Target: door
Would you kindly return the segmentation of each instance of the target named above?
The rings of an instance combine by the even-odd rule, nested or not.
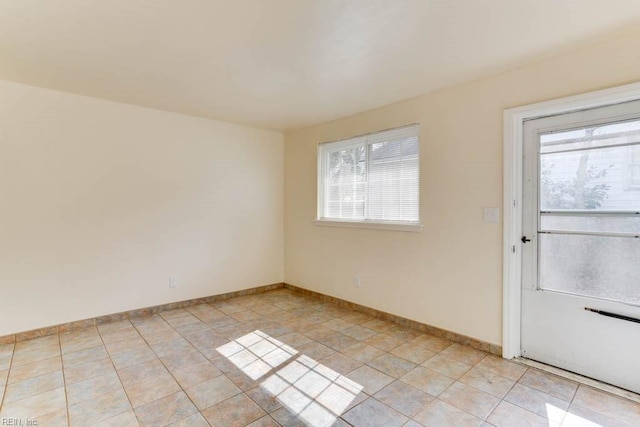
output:
[[[522,293],[521,352],[524,357],[552,365],[640,393],[640,100],[627,103],[530,120],[524,124],[523,193]]]

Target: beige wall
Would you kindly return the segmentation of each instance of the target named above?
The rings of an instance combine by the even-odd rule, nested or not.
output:
[[[604,88],[640,80],[640,33],[636,32],[496,76],[447,89],[329,123],[285,134],[285,280],[291,283],[497,344],[501,343],[502,279],[502,225],[482,222],[482,207],[502,206],[502,112],[507,108]],[[316,149],[318,143],[402,125],[415,122],[421,123],[421,215],[425,231],[418,233],[322,227],[312,224],[316,214]],[[357,288],[352,285],[353,275],[362,276],[362,286]]]
[[[0,336],[11,333],[105,314],[279,282],[283,280],[283,137],[280,133],[131,106],[0,81]],[[169,289],[169,275],[177,277],[178,287]]]

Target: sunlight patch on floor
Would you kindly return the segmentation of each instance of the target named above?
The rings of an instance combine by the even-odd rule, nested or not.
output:
[[[276,398],[284,406],[306,424],[312,427],[323,427],[332,425],[349,406],[364,387],[305,355],[299,355],[295,349],[260,331],[256,330],[219,347],[216,350],[252,379],[256,381],[283,364],[288,363],[270,375],[261,383],[261,387]]]
[[[250,333],[217,348],[217,351],[224,356],[253,380],[257,380],[266,374],[272,369],[282,364],[298,353],[295,349],[281,342],[258,330]]]

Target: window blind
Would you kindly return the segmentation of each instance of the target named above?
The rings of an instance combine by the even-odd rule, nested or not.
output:
[[[419,223],[419,145],[418,141],[419,125],[416,124],[356,137],[341,141],[319,144],[318,203],[318,219],[356,221]]]

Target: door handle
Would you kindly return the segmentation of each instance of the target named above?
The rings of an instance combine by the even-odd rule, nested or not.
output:
[[[523,237],[521,239],[522,243],[526,243],[531,241],[531,239],[529,239],[525,236],[521,236]]]

